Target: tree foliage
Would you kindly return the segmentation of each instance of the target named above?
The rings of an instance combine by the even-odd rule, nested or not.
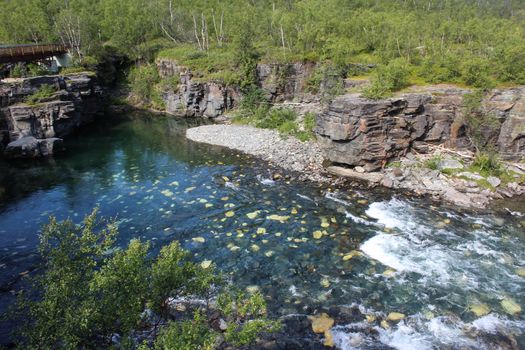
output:
[[[43,260],[42,272],[31,279],[31,288],[21,293],[15,315],[23,324],[18,339],[19,347],[25,349],[74,349],[109,348],[112,334],[121,334],[123,344],[133,344],[132,332],[144,325],[145,310],[149,308],[164,320],[169,320],[167,299],[186,297],[210,298],[213,290],[222,291],[223,295],[228,295],[228,288],[224,286],[222,278],[215,273],[213,266],[203,266],[189,261],[189,256],[176,241],[164,246],[156,257],[151,256],[149,243],[132,240],[123,250],[114,245],[118,234],[116,224],[110,223],[99,229],[101,223],[97,218],[96,209],[79,226],[68,220],[59,223],[54,217],[44,227],[40,239],[39,251]],[[230,327],[243,336],[240,340],[236,338],[226,339],[231,343],[251,344],[262,332],[276,330],[278,324],[267,319],[265,302],[260,293],[250,297],[244,295],[235,300],[236,316],[232,317],[231,310],[218,308]],[[153,345],[155,349],[212,349],[215,344],[215,333],[208,325],[206,312],[211,310],[196,310],[194,319],[190,321],[170,321]],[[145,343],[140,349],[149,348]]]
[[[347,67],[353,63],[387,64],[393,59],[403,59],[412,74],[428,82],[458,82],[476,86],[494,82],[524,83],[525,27],[525,2],[516,0],[412,0],[262,0],[258,1],[238,0],[227,1],[211,0],[3,0],[0,16],[0,41],[15,43],[54,41],[65,41],[79,48],[77,56],[102,56],[104,47],[110,47],[134,60],[151,60],[158,49],[183,46],[187,51],[203,51],[206,56],[217,57],[227,51],[230,62],[238,64],[229,70],[243,73],[241,83],[249,85],[252,78],[254,61],[329,61],[337,67]]]

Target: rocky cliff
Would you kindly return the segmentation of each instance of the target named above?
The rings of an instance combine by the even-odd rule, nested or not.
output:
[[[317,118],[316,133],[327,158],[332,162],[352,166],[360,166],[369,171],[377,170],[391,160],[395,160],[413,150],[420,153],[426,153],[431,146],[441,145],[448,148],[459,149],[470,147],[471,143],[466,133],[463,112],[463,97],[469,90],[446,86],[431,86],[416,92],[410,92],[388,99],[375,101],[362,98],[359,94],[346,94],[335,98]],[[513,160],[525,159],[525,87],[511,89],[495,90],[481,104],[494,116],[495,126],[481,125],[481,133],[495,133],[495,135],[487,135],[503,158]]]
[[[61,143],[61,138],[71,133],[81,126],[91,121],[100,108],[101,89],[98,85],[95,77],[87,73],[64,76],[46,76],[22,79],[0,83],[0,141],[5,147],[5,154],[10,157],[33,157],[52,154]],[[29,97],[35,95],[44,85],[52,88],[53,93],[48,96],[44,96],[35,102],[27,103]]]
[[[227,111],[237,106],[241,98],[241,94],[239,88],[235,86],[228,86],[218,81],[203,81],[195,77],[191,69],[180,65],[175,60],[159,59],[156,63],[161,78],[174,78],[179,80],[176,88],[165,91],[163,97],[166,104],[166,109],[168,113],[192,117],[199,117],[216,118],[221,116]],[[276,103],[290,101],[308,102],[315,100],[315,96],[304,92],[307,81],[315,68],[313,64],[294,63],[296,64],[258,64],[257,73],[259,85],[264,92],[269,102]]]

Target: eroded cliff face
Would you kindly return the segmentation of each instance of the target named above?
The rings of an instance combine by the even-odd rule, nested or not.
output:
[[[220,82],[214,81],[204,82],[196,78],[191,70],[186,67],[178,65],[176,61],[164,59],[159,59],[156,64],[161,78],[174,78],[180,80],[177,87],[164,92],[164,98],[167,113],[192,117],[204,117],[213,119],[223,116],[225,112],[238,106],[242,96],[239,88],[235,86],[228,86]],[[289,101],[310,102],[317,97],[305,92],[306,83],[316,66],[312,64],[295,63],[297,64],[258,64],[257,69],[257,74],[260,86],[269,102],[278,103]]]
[[[1,142],[5,147],[5,154],[10,157],[34,157],[53,154],[63,142],[60,138],[70,134],[82,125],[92,121],[95,115],[100,109],[101,90],[96,81],[96,77],[86,74],[75,74],[67,76],[49,76],[21,79],[16,81],[0,84],[0,136]],[[38,91],[38,89],[44,85],[52,86],[55,91],[53,95],[34,104],[25,103],[26,98]]]
[[[468,90],[445,86],[426,87],[420,92],[406,93],[393,98],[376,101],[365,99],[358,94],[346,94],[335,98],[317,118],[316,133],[327,158],[334,163],[363,167],[368,171],[376,170],[384,166],[387,162],[398,158],[413,150],[422,153],[429,151],[430,146],[441,145],[448,148],[459,149],[470,147],[470,141],[465,131],[465,124],[463,116],[463,98]],[[513,160],[525,159],[525,87],[506,90],[496,90],[483,101],[484,107],[493,114],[497,124],[490,126],[481,125],[481,131],[490,139],[503,158]]]

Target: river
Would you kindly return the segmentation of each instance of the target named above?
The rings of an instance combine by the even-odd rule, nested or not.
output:
[[[67,152],[50,160],[0,163],[0,311],[4,312],[13,301],[13,292],[23,284],[24,275],[38,265],[36,250],[39,229],[50,215],[78,221],[97,206],[102,216],[115,219],[119,224],[119,243],[126,244],[132,237],[150,241],[156,249],[173,240],[179,240],[196,261],[211,260],[238,286],[258,288],[266,295],[272,314],[276,316],[338,305],[357,305],[368,313],[385,314],[398,311],[408,317],[387,329],[376,327],[373,340],[364,332],[358,348],[351,340],[363,324],[337,325],[334,331],[336,343],[343,349],[389,346],[399,349],[491,349],[491,336],[502,332],[512,335],[520,346],[525,347],[525,319],[523,311],[512,315],[508,304],[525,307],[525,218],[504,213],[478,214],[442,208],[436,203],[364,190],[328,189],[315,184],[272,179],[273,169],[257,159],[225,149],[194,143],[185,139],[184,130],[198,122],[142,113],[127,117],[101,121],[66,140]],[[0,338],[7,340],[12,325],[4,322],[0,330]],[[481,304],[487,315],[476,315],[471,309],[479,310]]]

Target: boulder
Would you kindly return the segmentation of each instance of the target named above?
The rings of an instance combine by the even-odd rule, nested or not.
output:
[[[462,169],[465,167],[464,166],[460,161],[453,159],[442,159],[444,160],[440,160],[438,164],[438,169],[441,170],[451,169],[454,170],[458,169]]]
[[[331,166],[327,168],[328,172],[334,175],[345,177],[360,181],[367,182],[371,184],[376,184],[380,183],[383,179],[384,175],[378,172],[368,173],[364,173],[356,171],[351,169],[335,166]]]
[[[51,156],[56,153],[63,150],[63,139],[57,138],[37,139],[31,136],[27,136],[19,139],[8,144],[4,152],[5,156],[12,159],[21,158],[34,158]]]
[[[487,180],[492,187],[497,187],[501,184],[501,180],[498,178],[493,176],[489,176],[487,179]]]

